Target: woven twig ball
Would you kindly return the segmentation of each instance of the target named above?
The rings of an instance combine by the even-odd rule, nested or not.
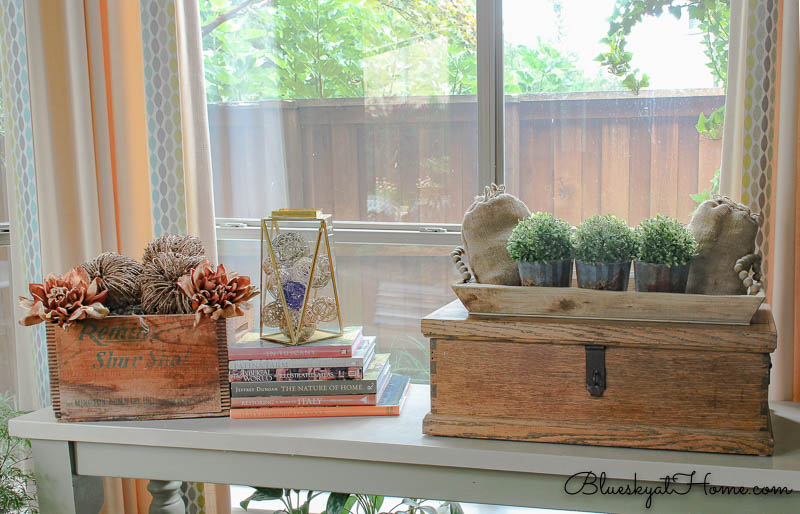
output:
[[[272,250],[279,265],[287,265],[291,264],[298,259],[309,254],[309,247],[308,243],[300,234],[293,232],[286,232],[276,235],[271,241]]]
[[[204,247],[199,237],[188,235],[179,236],[179,235],[166,234],[157,238],[149,243],[144,251],[143,260],[145,264],[152,262],[156,255],[165,252],[189,256],[202,256],[206,253]]]
[[[151,260],[144,265],[144,269],[141,276],[142,308],[145,314],[188,314],[193,312],[190,298],[179,289],[177,282],[181,277],[189,272],[205,259],[202,255],[187,255],[170,252],[162,252],[154,255]]]
[[[113,252],[106,252],[79,266],[84,269],[91,279],[98,278],[98,286],[109,291],[105,302],[107,307],[115,313],[129,306],[138,304],[141,298],[140,277],[143,271],[143,265],[132,258]]]

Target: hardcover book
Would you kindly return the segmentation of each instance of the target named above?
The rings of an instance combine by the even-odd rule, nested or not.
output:
[[[363,378],[363,367],[359,366],[351,367],[321,367],[299,368],[257,369],[233,369],[229,370],[229,379],[230,383],[243,382],[297,381],[304,380],[357,380]]]
[[[362,336],[362,341],[360,341],[352,357],[297,358],[263,359],[236,360],[229,363],[229,370],[248,369],[259,369],[263,370],[289,368],[318,368],[341,367],[362,367],[368,364],[374,353],[376,336]]]
[[[311,406],[289,407],[241,408],[231,408],[230,417],[234,419],[294,418],[303,417],[334,417],[357,416],[394,416],[399,415],[407,397],[410,387],[410,378],[405,376],[392,375],[384,392],[376,405],[348,406]]]
[[[231,398],[231,406],[236,408],[267,407],[338,406],[375,405],[387,387],[389,374],[379,381],[377,392],[373,394],[355,395],[331,395],[301,396],[270,396],[248,397],[237,397]]]
[[[240,397],[231,399],[231,406],[237,408],[270,407],[307,407],[314,406],[318,407],[327,406],[347,406],[376,405],[377,401],[377,394],[367,394],[363,395],[342,395],[320,396],[285,396],[263,397]]]
[[[388,360],[389,354],[377,354],[364,374],[364,378],[360,380],[301,380],[279,381],[243,382],[231,382],[231,394],[235,397],[301,396],[319,396],[353,394],[375,394],[382,386],[384,380],[388,380],[391,366]]]
[[[297,346],[289,346],[279,343],[261,340],[258,332],[248,332],[237,341],[229,345],[228,351],[229,361],[263,359],[290,359],[340,357],[351,357],[363,340],[361,326],[345,328],[342,336]]]

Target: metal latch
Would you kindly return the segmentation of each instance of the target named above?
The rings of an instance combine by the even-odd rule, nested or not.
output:
[[[606,347],[601,345],[585,345],[586,359],[586,385],[591,396],[598,397],[602,396],[606,386],[605,351]]]

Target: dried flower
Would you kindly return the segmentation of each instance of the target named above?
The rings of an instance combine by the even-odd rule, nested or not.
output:
[[[29,290],[34,299],[20,297],[19,306],[28,311],[27,315],[19,321],[21,325],[28,326],[37,324],[43,321],[56,323],[65,328],[71,325],[76,321],[87,318],[101,319],[107,316],[109,312],[108,308],[102,303],[107,299],[108,291],[100,288],[97,278],[91,280],[85,270],[80,268],[71,270],[62,276],[48,275],[43,284],[29,284]]]
[[[250,284],[250,278],[246,276],[239,276],[235,273],[228,274],[221,263],[216,269],[205,259],[189,273],[180,278],[178,285],[183,294],[189,299],[196,316],[195,325],[199,322],[203,315],[207,315],[215,320],[221,317],[226,318],[243,315],[240,304],[254,297],[259,294],[258,288]]]
[[[108,297],[105,303],[113,312],[122,311],[127,307],[140,303],[141,294],[140,277],[143,271],[142,264],[132,258],[112,252],[105,252],[79,267],[86,271],[90,279],[98,279],[99,288],[108,290]]]
[[[143,263],[148,265],[159,254],[166,252],[189,256],[204,256],[205,250],[201,240],[197,236],[165,234],[150,242],[145,249],[143,255]]]
[[[154,256],[151,261],[144,264],[144,271],[141,277],[142,299],[142,309],[147,314],[189,314],[194,312],[190,299],[183,294],[177,284],[181,277],[189,272],[205,259],[201,256],[191,256],[168,252],[162,252]]]

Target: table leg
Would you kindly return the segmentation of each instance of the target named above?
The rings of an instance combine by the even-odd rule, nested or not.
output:
[[[180,495],[181,481],[170,481],[150,480],[147,488],[153,498],[149,510],[149,514],[185,514],[185,504]]]
[[[34,460],[35,475],[39,505],[42,514],[76,514],[80,512],[76,507],[73,485],[73,466],[69,443],[64,441],[38,440],[32,440],[32,452]]]

